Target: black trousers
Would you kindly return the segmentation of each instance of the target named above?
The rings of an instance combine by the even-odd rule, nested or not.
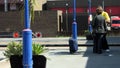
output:
[[[108,33],[105,33],[103,37],[103,42],[102,49],[104,50],[109,49],[108,43],[106,38],[106,34]]]
[[[93,49],[93,53],[102,53],[102,48],[104,37],[105,34],[103,33],[96,33],[94,34],[93,35],[93,40],[94,44]]]

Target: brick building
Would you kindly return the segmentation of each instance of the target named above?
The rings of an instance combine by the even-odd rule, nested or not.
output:
[[[36,0],[37,5],[34,6],[35,10],[35,19],[34,24],[31,24],[31,28],[33,31],[34,32],[41,32],[43,37],[54,37],[60,35],[57,33],[60,33],[68,35],[68,34],[71,35],[72,27],[71,25],[73,21],[73,0]],[[5,0],[0,0],[0,32],[13,32],[15,31],[22,32],[22,31],[24,28],[24,24],[21,22],[24,22],[23,17],[23,12],[20,11],[22,8],[24,4],[23,3],[24,0],[7,0],[7,11],[6,13],[5,4]],[[76,0],[77,10],[77,17],[78,31],[78,35],[81,35],[83,31],[88,29],[88,0]],[[120,0],[104,0],[104,6],[105,10],[106,11],[111,15],[115,15],[120,16]],[[92,2],[92,12],[94,15],[95,11],[95,10],[98,5],[102,5],[102,2],[103,0],[91,0]],[[67,16],[66,13],[66,9],[67,11]],[[66,5],[67,3],[68,5],[68,6]],[[57,11],[60,10],[60,12]]]
[[[23,2],[23,0],[7,0],[8,1],[7,4],[7,11],[5,11],[5,4],[4,2],[5,0],[0,0],[0,37],[4,35],[4,37],[7,33],[7,35],[11,35],[11,37],[13,33],[17,31],[18,32],[22,33],[22,31],[24,28],[24,13],[25,12],[21,11],[24,5]],[[42,11],[42,4],[46,3],[46,0],[34,0],[37,1],[34,6],[35,14],[34,13],[35,17],[34,15],[35,20],[34,18],[34,23],[31,23],[31,28],[34,33],[37,32],[41,32],[43,37],[49,37],[56,36],[57,34],[57,30],[58,32],[57,27],[58,29],[57,22],[57,11]]]

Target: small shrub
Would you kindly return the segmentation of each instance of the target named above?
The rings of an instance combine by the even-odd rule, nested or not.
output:
[[[19,55],[19,56],[23,54],[23,47],[21,42],[17,43],[18,42],[10,42],[7,46],[7,48],[4,53],[3,53],[5,57],[9,59],[11,55]],[[33,55],[39,55],[45,51],[44,45],[43,47],[42,45],[35,43],[33,43],[32,46],[32,51]]]
[[[39,44],[33,43],[32,46],[32,51],[33,55],[39,55],[45,51],[44,46],[43,46]]]
[[[22,55],[22,46],[21,42],[18,43],[14,42],[10,42],[7,46],[7,48],[4,53],[3,53],[6,58],[10,58],[11,55]]]

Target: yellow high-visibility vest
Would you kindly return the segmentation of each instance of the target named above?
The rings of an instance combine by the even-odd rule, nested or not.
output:
[[[104,19],[110,21],[110,17],[109,17],[108,13],[103,11],[102,13],[102,17],[103,16],[106,18]]]

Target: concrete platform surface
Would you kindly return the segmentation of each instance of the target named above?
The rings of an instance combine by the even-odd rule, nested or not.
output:
[[[120,47],[118,46],[110,46],[110,52],[105,52],[102,54],[96,54],[92,53],[92,45],[91,47],[81,46],[80,46],[77,52],[73,54],[70,54],[69,51],[69,47],[45,47],[48,48],[48,51],[42,54],[44,55],[48,58],[47,61],[46,68],[120,68]],[[0,68],[10,68],[10,66],[9,61],[5,61],[4,59],[6,58],[2,55],[3,53],[5,48],[0,47],[0,59],[3,59],[1,60],[0,61]]]
[[[42,45],[52,46],[50,45],[54,46],[52,45],[58,46],[62,46],[60,45],[65,46],[69,45],[69,41],[70,37],[43,37],[41,38],[35,38],[31,39],[34,41],[32,42],[39,43]],[[9,42],[13,41],[20,42],[21,41],[22,43],[22,38],[0,38],[0,46],[6,46]],[[86,40],[86,37],[79,37],[77,38],[78,42],[77,40],[79,46],[80,45],[88,45],[86,46],[90,45],[93,45],[93,41],[91,40]],[[119,47],[120,43],[120,36],[116,37],[107,37],[108,44],[111,45],[118,45]]]

